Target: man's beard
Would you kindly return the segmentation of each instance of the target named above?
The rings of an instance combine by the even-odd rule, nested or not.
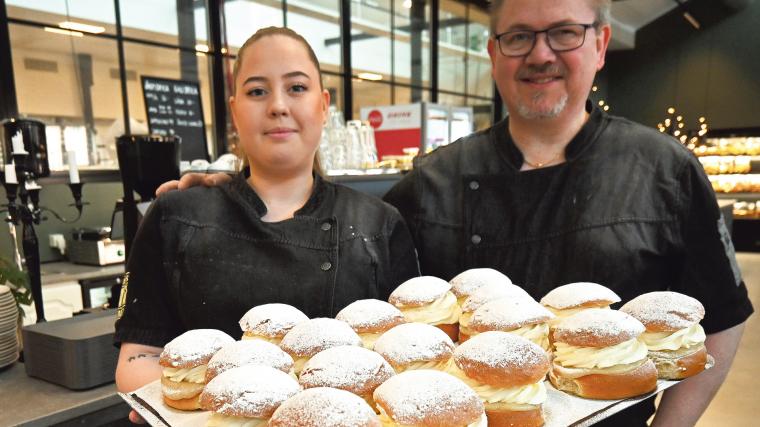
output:
[[[556,103],[548,108],[541,108],[538,106],[545,94],[542,92],[538,92],[533,97],[530,104],[527,105],[518,101],[517,110],[518,114],[525,119],[550,119],[559,116],[567,105],[568,98],[567,94],[563,95]]]
[[[542,91],[538,91],[533,96],[529,103],[523,103],[518,99],[517,113],[525,119],[549,119],[557,117],[563,111],[567,104],[568,98],[566,93],[555,103],[547,108],[541,106],[542,100],[546,97],[546,93]],[[518,79],[529,79],[538,74],[549,74],[558,75],[564,79],[566,73],[564,69],[560,64],[554,63],[540,65],[529,65],[520,70],[518,74]]]

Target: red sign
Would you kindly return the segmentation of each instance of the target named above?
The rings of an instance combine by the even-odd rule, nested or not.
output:
[[[369,113],[368,118],[368,120],[371,126],[376,129],[380,127],[382,125],[383,121],[383,116],[380,110],[373,110]]]

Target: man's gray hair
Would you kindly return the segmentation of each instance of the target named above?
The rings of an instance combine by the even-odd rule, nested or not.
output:
[[[592,8],[594,9],[596,16],[596,21],[600,26],[609,24],[610,20],[611,0],[587,0]],[[495,35],[497,30],[496,27],[500,16],[499,15],[501,9],[506,0],[492,0],[490,8],[490,26],[491,34]]]

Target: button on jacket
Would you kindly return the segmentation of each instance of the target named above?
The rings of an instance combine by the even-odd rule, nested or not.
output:
[[[377,199],[316,177],[313,194],[304,207],[295,213],[294,218],[274,223],[261,221],[267,208],[241,173],[229,183],[216,188],[194,188],[162,195],[150,209],[137,233],[128,264],[127,300],[123,317],[117,322],[116,343],[128,342],[159,346],[188,329],[205,328],[221,329],[237,339],[242,334],[237,321],[249,309],[257,305],[275,302],[290,304],[300,309],[309,317],[333,317],[341,308],[358,299],[376,298],[385,300],[393,289],[407,279],[420,274],[410,234],[402,218],[394,208]]]

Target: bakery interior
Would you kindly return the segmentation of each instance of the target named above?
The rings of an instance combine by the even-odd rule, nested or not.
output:
[[[145,212],[157,185],[187,172],[234,172],[239,165],[229,149],[236,142],[227,105],[231,67],[239,46],[257,28],[286,25],[301,33],[317,51],[325,86],[331,94],[331,111],[322,144],[343,147],[344,156],[326,155],[323,162],[329,179],[376,196],[381,196],[411,168],[411,158],[491,125],[507,114],[493,84],[486,46],[489,35],[488,1],[423,0],[0,0],[0,112],[4,183],[9,182],[8,166],[18,130],[31,140],[36,186],[31,199],[38,210],[0,230],[0,255],[4,276],[10,280],[19,264],[39,284],[46,322],[36,322],[40,310],[22,303],[25,351],[19,354],[21,340],[14,334],[12,356],[0,351],[0,425],[128,425],[129,406],[116,393],[113,373],[117,352],[110,339],[128,249],[140,215]],[[749,0],[615,0],[612,5],[613,37],[604,68],[597,76],[590,100],[608,113],[622,116],[672,135],[698,157],[710,179],[736,248],[738,262],[752,301],[760,301],[760,78],[759,1]],[[753,426],[758,392],[754,354],[760,350],[760,320],[754,315],[747,322],[740,348],[726,381],[697,425]],[[170,131],[161,120],[171,116],[153,89],[167,82],[185,85],[179,96],[197,119]],[[387,144],[395,132],[370,124],[376,111],[415,115],[413,143]],[[152,152],[155,163],[137,170],[128,142],[172,141],[172,133],[182,136],[182,151]],[[17,311],[0,313],[0,326]],[[86,345],[73,344],[85,336]]]

